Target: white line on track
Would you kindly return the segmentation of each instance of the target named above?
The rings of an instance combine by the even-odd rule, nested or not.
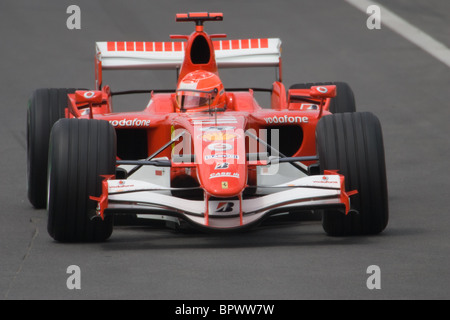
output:
[[[366,13],[369,6],[375,5],[379,7],[381,11],[381,23],[399,34],[403,37],[427,52],[440,61],[450,67],[450,49],[443,44],[433,38],[429,35],[418,28],[412,25],[402,18],[378,3],[370,0],[344,0],[348,3]]]

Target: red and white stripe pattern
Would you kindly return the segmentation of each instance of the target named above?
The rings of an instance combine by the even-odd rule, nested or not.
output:
[[[180,52],[185,50],[185,42],[107,42],[107,50],[110,52]]]
[[[186,46],[186,42],[130,42],[120,41],[118,42],[107,42],[107,48],[108,52],[181,52],[185,50]],[[214,50],[230,50],[253,49],[264,49],[269,48],[269,39],[265,38],[266,39],[252,39],[230,40],[213,41]]]
[[[252,49],[264,49],[269,48],[269,39],[265,38],[266,39],[249,39],[233,40],[229,40],[213,41],[214,49],[217,50],[229,50]]]

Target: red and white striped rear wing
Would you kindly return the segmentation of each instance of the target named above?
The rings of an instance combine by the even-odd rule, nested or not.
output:
[[[183,62],[185,53],[186,43],[182,42],[96,42],[97,60],[97,79],[101,84],[101,70],[161,69],[175,69],[180,68]],[[260,67],[279,66],[281,54],[281,40],[276,38],[272,39],[260,39],[226,40],[213,41],[215,52],[216,62],[219,68]]]

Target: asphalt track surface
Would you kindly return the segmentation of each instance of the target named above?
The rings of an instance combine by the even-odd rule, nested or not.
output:
[[[367,15],[342,0],[270,1],[47,1],[2,0],[0,4],[0,85],[1,98],[0,107],[0,299],[212,299],[216,300],[241,299],[448,299],[450,274],[450,212],[449,208],[450,182],[449,166],[450,152],[450,72],[449,68],[390,29],[370,30],[366,27]],[[390,222],[386,231],[379,236],[336,238],[326,236],[319,221],[311,221],[273,224],[243,234],[227,235],[186,234],[152,226],[138,225],[117,225],[110,240],[101,244],[62,244],[54,242],[46,232],[46,210],[34,210],[28,202],[26,194],[26,108],[28,99],[34,89],[48,87],[94,87],[94,42],[111,40],[168,41],[170,34],[190,34],[193,24],[175,24],[174,14],[188,11],[224,12],[225,21],[205,25],[209,33],[227,33],[229,38],[278,37],[283,41],[284,82],[288,86],[294,83],[321,81],[347,81],[355,91],[358,111],[371,111],[379,117],[383,126],[389,186]],[[379,1],[401,17],[450,47],[448,14],[450,5],[447,0],[421,1]],[[174,73],[135,72],[130,74],[107,73],[104,79],[115,89],[174,87]],[[248,69],[224,72],[224,81],[227,86],[271,86],[275,72]],[[81,7],[81,30],[68,30],[66,9],[72,3]],[[81,290],[69,290],[66,285],[67,267],[75,264],[81,268]],[[377,264],[381,271],[381,290],[369,290],[366,285],[367,267]],[[147,102],[141,96],[132,101],[118,100],[116,110],[140,109]]]

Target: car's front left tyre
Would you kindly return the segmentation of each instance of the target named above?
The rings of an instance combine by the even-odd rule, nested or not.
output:
[[[102,175],[114,175],[116,162],[116,136],[114,128],[106,121],[95,120],[61,119],[54,125],[50,139],[48,179],[48,231],[51,237],[60,242],[99,242],[107,240],[112,235],[113,225],[113,217],[107,215],[104,220],[97,217],[92,219],[96,213],[97,203],[89,198],[93,196],[98,198],[102,192]]]
[[[389,219],[388,196],[384,146],[381,125],[377,117],[370,112],[359,112],[355,113],[344,113],[325,116],[319,122],[316,129],[317,145],[321,174],[326,170],[336,170],[345,177],[345,187],[347,191],[358,190],[357,194],[351,197],[351,206],[354,211],[346,215],[337,210],[327,209],[323,211],[323,227],[327,234],[334,236],[373,235],[380,233],[386,228]]]

